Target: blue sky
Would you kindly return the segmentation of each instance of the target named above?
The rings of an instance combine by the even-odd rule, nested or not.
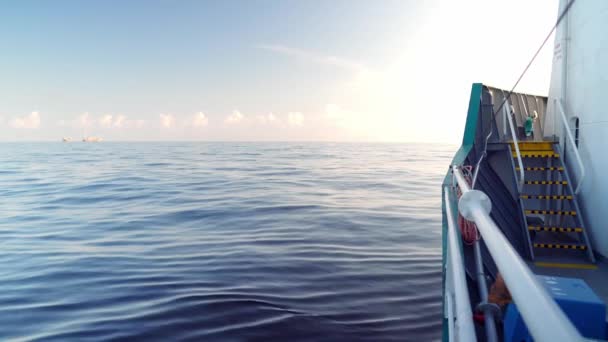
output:
[[[58,140],[65,136],[99,135],[107,140],[269,140],[430,141],[455,142],[460,138],[471,82],[480,81],[508,88],[549,29],[556,16],[556,0],[540,0],[531,5],[522,0],[509,2],[472,0],[455,3],[447,0],[345,1],[56,1],[16,1],[4,3],[0,12],[0,43],[2,54],[0,66],[0,133],[3,140]],[[543,55],[528,83],[533,92],[546,92],[552,55]],[[500,51],[504,43],[496,38],[506,34],[521,43],[508,48],[512,51],[482,58],[482,51]],[[498,12],[519,19],[493,28]],[[511,25],[519,21],[528,25]]]

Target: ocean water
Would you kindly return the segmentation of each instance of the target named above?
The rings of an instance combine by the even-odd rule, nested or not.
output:
[[[455,146],[410,144],[238,143],[93,143],[0,143],[0,340],[79,340],[308,341],[429,341],[441,338],[441,239],[440,184],[454,151]]]

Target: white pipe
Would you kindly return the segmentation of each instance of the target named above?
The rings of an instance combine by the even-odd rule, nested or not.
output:
[[[485,273],[483,267],[483,263],[481,255],[480,240],[476,240],[473,245],[474,249],[475,262],[476,266],[476,274],[479,291],[479,295],[482,303],[488,303],[488,290],[487,286]],[[491,310],[484,310],[485,326],[486,334],[488,342],[497,342],[497,335],[494,314]]]
[[[575,194],[578,194],[581,186],[585,177],[585,169],[577,147],[575,141],[569,128],[562,103],[562,101],[558,100],[556,102],[564,128],[567,137],[570,142],[580,169],[580,175],[578,178],[578,182],[577,186],[575,190]],[[564,144],[564,150],[566,145]]]
[[[562,24],[563,25],[562,32],[562,36],[560,40],[561,46],[561,57],[562,61],[561,66],[561,78],[560,82],[561,88],[561,96],[559,101],[566,101],[568,93],[568,52],[569,48],[568,44],[569,38],[569,21],[570,11],[568,11],[563,19]],[[562,0],[559,4],[563,3],[564,7],[568,6],[569,0],[564,1]],[[562,6],[558,6],[560,7],[559,11],[561,11]],[[553,127],[557,129],[556,125]]]
[[[454,290],[455,304],[455,313],[458,337],[458,341],[476,341],[475,329],[472,319],[472,314],[464,269],[464,264],[461,253],[459,242],[460,241],[456,233],[457,225],[456,225],[451,207],[448,188],[444,189],[444,197],[446,208],[446,213],[448,225],[448,253],[451,279]]]
[[[527,99],[521,94],[519,94],[519,98],[521,102],[524,109],[524,110],[526,117],[529,117],[529,114],[526,102]]]
[[[489,215],[491,208],[491,201],[483,192],[476,190],[471,190],[462,173],[458,167],[452,167],[455,177],[463,194],[459,202],[459,209],[462,215],[468,220],[475,222],[480,233],[497,267],[505,281],[508,289],[531,334],[536,341],[582,341],[583,337],[579,333],[556,303],[550,296],[511,245]]]
[[[449,312],[448,313],[448,320],[449,324],[448,339],[450,342],[455,341],[454,338],[454,316],[452,306],[452,294],[450,293],[446,295],[446,300]]]
[[[520,150],[519,149],[518,142],[511,115],[510,110],[510,106],[508,100],[503,108],[505,111],[505,115],[508,119],[509,124],[516,152],[518,162],[520,170],[520,177],[518,185],[518,192],[521,193],[523,186],[525,177],[524,172],[523,162],[521,156]]]
[[[446,285],[445,298],[447,315],[448,325],[448,341],[451,342],[455,341],[454,336],[454,331],[455,330],[454,323],[454,314],[452,300],[453,302],[452,287],[452,283],[449,279],[450,272],[446,272]],[[449,266],[445,268],[449,270]],[[449,264],[449,260],[448,263]]]
[[[506,115],[507,114],[503,115],[503,139],[505,139],[506,141],[507,131],[507,120]],[[503,104],[503,109],[504,109],[504,105]],[[502,111],[505,112],[504,110]]]

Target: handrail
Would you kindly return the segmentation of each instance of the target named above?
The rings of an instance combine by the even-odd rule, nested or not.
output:
[[[473,243],[476,274],[479,295],[481,303],[476,308],[480,308],[484,315],[485,320],[484,320],[487,342],[494,342],[498,341],[494,314],[495,312],[492,308],[492,306],[499,308],[494,304],[488,303],[488,289],[486,279],[486,277],[483,266],[483,262],[481,254],[481,244],[479,238]]]
[[[490,128],[488,133],[485,139],[484,149],[482,153],[475,166],[472,181],[471,187],[475,189],[476,182],[480,168],[482,162],[485,157],[487,157],[487,152],[488,142],[493,133],[492,125],[490,123]],[[492,94],[491,90],[489,94]]]
[[[511,114],[508,108],[510,108],[508,101],[506,103],[507,105],[503,107],[504,112],[505,110],[505,115],[508,119],[509,124],[516,152],[518,163],[519,165],[520,177],[518,185],[518,192],[521,193],[525,179],[524,170],[523,164],[517,138],[512,119]]]
[[[448,188],[446,187],[444,193],[444,198],[445,202],[448,227],[448,248],[449,266],[448,275],[451,279],[453,289],[448,287],[449,295],[454,295],[455,307],[456,312],[454,317],[456,322],[458,337],[458,341],[476,341],[475,329],[472,319],[472,314],[465,274],[463,261],[459,244],[460,240],[456,233],[457,226],[454,219],[449,197]]]
[[[445,294],[445,300],[447,313],[448,331],[448,342],[450,342],[455,341],[454,334],[455,329],[454,324],[455,319],[454,318],[454,314],[452,306],[453,306],[452,301],[452,293],[448,291]],[[447,278],[446,280],[446,285],[447,283]]]
[[[517,253],[492,219],[489,214],[491,210],[491,201],[483,192],[476,190],[471,190],[458,166],[453,166],[452,170],[462,194],[459,204],[459,210],[465,219],[475,222],[479,231],[519,310],[532,336],[538,341],[582,341],[583,338],[567,317],[547,292]]]
[[[523,94],[519,94],[519,98],[522,104],[526,117],[529,117],[529,114],[525,99]]]
[[[483,160],[487,155],[488,140],[489,140],[492,135],[492,128],[490,128],[490,133],[486,136],[485,141],[484,149],[481,156],[476,164],[474,171],[474,174],[472,179],[472,183],[471,187],[475,189],[475,186],[478,174],[481,164]]]
[[[557,103],[557,107],[559,110],[562,121],[564,125],[564,131],[566,131],[566,135],[572,144],[574,153],[580,168],[580,175],[578,178],[578,182],[577,186],[575,190],[575,194],[578,194],[581,186],[585,177],[585,169],[577,147],[576,146],[575,141],[569,128],[562,103],[560,99],[555,99]]]

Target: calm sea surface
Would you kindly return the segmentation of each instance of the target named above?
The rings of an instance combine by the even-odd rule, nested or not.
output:
[[[441,335],[441,242],[440,183],[454,151],[455,146],[402,144],[243,143],[4,143],[0,147],[0,340],[103,340],[292,341],[296,340],[329,341],[438,340]]]

